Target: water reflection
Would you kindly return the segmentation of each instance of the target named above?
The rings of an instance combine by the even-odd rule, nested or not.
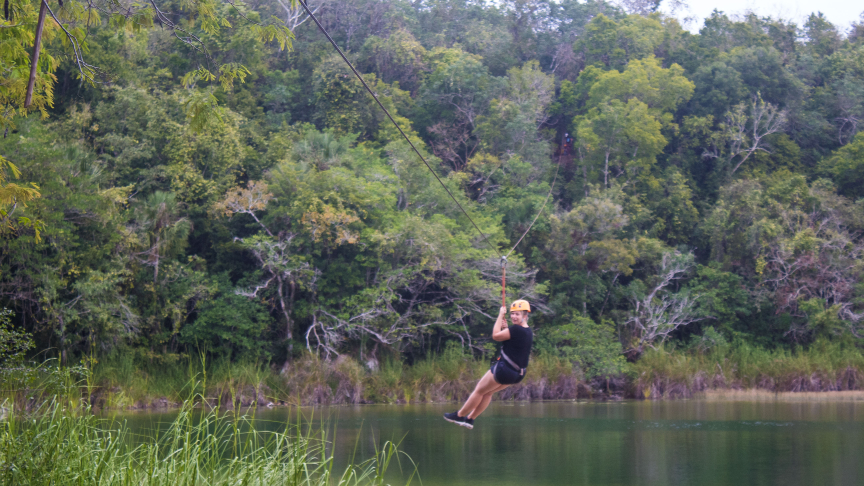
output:
[[[401,447],[417,464],[424,486],[497,485],[732,485],[767,485],[864,484],[864,402],[799,403],[683,401],[658,402],[647,401],[615,403],[571,402],[493,403],[470,431],[444,421],[440,415],[456,405],[380,405],[316,408],[315,417],[324,416],[335,431],[332,435],[337,471],[355,454],[358,459],[372,456],[381,440],[403,441]],[[295,417],[296,412],[280,409],[257,412],[259,429],[276,430]],[[151,430],[159,423],[171,420],[170,416],[140,415],[127,417],[131,426]],[[398,467],[391,469],[393,484],[398,484]]]

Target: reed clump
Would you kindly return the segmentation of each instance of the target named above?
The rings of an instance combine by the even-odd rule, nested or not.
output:
[[[395,359],[386,360],[376,372],[370,373],[367,400],[394,403],[456,401],[465,399],[470,394],[477,379],[482,375],[483,363],[464,351],[458,346],[449,346],[442,353],[415,362],[410,365]]]
[[[327,486],[333,483],[349,485],[381,485],[391,460],[399,453],[395,444],[387,441],[372,459],[350,466],[340,473],[333,472],[333,457],[327,455],[325,434],[296,423],[287,425],[282,432],[261,432],[255,429],[254,417],[230,413],[196,411],[191,400],[182,403],[179,414],[165,432],[143,437],[133,437],[124,423],[95,416],[89,410],[72,407],[64,400],[56,399],[48,402],[35,412],[21,416],[13,414],[0,424],[0,476],[2,484],[31,485],[59,484],[176,486],[245,484],[262,486],[279,485]]]

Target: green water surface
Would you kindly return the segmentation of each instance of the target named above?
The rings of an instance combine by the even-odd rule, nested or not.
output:
[[[443,421],[441,414],[457,409],[455,404],[341,406],[314,409],[316,417],[324,416],[330,425],[336,469],[344,468],[354,453],[356,458],[370,458],[381,440],[401,440],[401,449],[415,461],[424,486],[607,485],[864,485],[864,402],[790,403],[695,401],[581,402],[559,402],[521,403],[493,402],[471,430]],[[296,417],[296,411],[279,409],[256,411],[258,427],[274,431]],[[130,426],[143,430],[171,420],[171,415],[149,414],[125,416]],[[401,484],[398,465],[390,468],[392,484]],[[403,460],[403,471],[411,470]],[[302,410],[308,417],[312,409]]]

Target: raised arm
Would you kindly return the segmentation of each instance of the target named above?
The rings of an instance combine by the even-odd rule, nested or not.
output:
[[[506,318],[507,311],[506,307],[501,306],[498,317],[496,321],[493,329],[492,336],[493,340],[498,341],[505,341],[511,338],[509,330],[507,325]]]

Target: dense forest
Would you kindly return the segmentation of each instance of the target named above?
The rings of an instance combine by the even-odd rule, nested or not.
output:
[[[864,133],[864,21],[843,32],[816,12],[802,25],[779,19],[713,13],[696,35],[657,11],[658,3],[551,0],[312,1],[309,5],[471,218],[467,218],[374,103],[299,4],[281,0],[162,2],[144,4],[59,2],[46,21],[32,104],[23,106],[39,3],[10,0],[0,25],[0,131],[0,308],[5,308],[3,336],[33,336],[29,356],[69,363],[121,354],[154,364],[201,354],[234,362],[267,362],[276,369],[314,354],[324,361],[349,356],[373,372],[384,359],[414,363],[456,347],[479,358],[495,350],[489,331],[500,304],[501,259],[540,214],[507,262],[507,296],[531,301],[536,353],[571,361],[586,378],[619,375],[654,349],[691,354],[738,347],[796,353],[821,345],[860,354],[864,342]]]

